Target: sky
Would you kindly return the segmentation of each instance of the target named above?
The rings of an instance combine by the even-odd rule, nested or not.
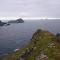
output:
[[[44,17],[48,18],[46,17],[51,18],[60,18],[60,0],[0,0],[0,18],[4,18],[5,20],[6,17],[9,18],[7,17],[12,18],[17,17],[30,18],[35,17],[36,18],[40,17]]]

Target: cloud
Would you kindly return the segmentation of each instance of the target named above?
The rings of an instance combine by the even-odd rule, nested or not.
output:
[[[21,16],[26,17],[24,16],[29,17],[29,16],[36,17],[44,16],[51,17],[60,17],[60,0],[0,0],[0,9],[1,7],[0,12],[0,16]]]

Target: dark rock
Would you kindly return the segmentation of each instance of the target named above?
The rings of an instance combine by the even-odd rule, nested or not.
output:
[[[9,26],[11,24],[7,23],[6,22],[5,26]]]
[[[6,25],[11,25],[9,23]]]
[[[33,47],[31,48],[26,50],[24,54],[22,54],[19,59],[20,59],[20,58],[25,59],[26,57],[31,55],[34,49]]]
[[[0,26],[4,26],[6,23],[1,21],[0,19]]]
[[[21,19],[17,19],[17,23],[23,23],[24,22],[23,19],[19,18]]]
[[[23,19],[20,18],[20,19],[8,21],[8,23],[23,23],[24,22]]]

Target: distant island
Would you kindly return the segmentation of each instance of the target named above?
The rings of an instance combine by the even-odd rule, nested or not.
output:
[[[30,43],[25,47],[19,50],[20,49],[16,49],[17,51],[7,55],[5,57],[1,57],[0,60],[60,60],[60,34],[58,33],[55,35],[52,33],[51,32],[39,29],[33,34],[33,35]]]
[[[3,26],[8,23],[2,22],[0,19],[0,26]]]
[[[0,26],[8,26],[12,23],[24,23],[24,20],[21,18],[15,20],[11,20],[7,22],[2,22],[0,19]]]
[[[20,18],[16,20],[11,20],[7,22],[9,23],[24,23],[24,20],[21,18]]]

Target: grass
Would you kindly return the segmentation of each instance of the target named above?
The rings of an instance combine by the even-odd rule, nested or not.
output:
[[[6,56],[1,58],[0,60],[18,60],[16,59],[20,58],[21,55],[25,53],[27,49],[27,48],[30,49],[33,47],[34,49],[32,53],[32,54],[29,55],[28,53],[28,56],[24,57],[25,60],[36,60],[36,58],[40,55],[43,50],[44,54],[46,54],[48,58],[47,59],[45,58],[39,59],[42,60],[60,60],[60,44],[56,42],[56,38],[57,38],[55,35],[48,31],[43,31],[45,30],[38,29],[33,35],[30,43],[25,47],[16,52],[14,52]],[[23,53],[23,52],[24,52],[24,53]]]

